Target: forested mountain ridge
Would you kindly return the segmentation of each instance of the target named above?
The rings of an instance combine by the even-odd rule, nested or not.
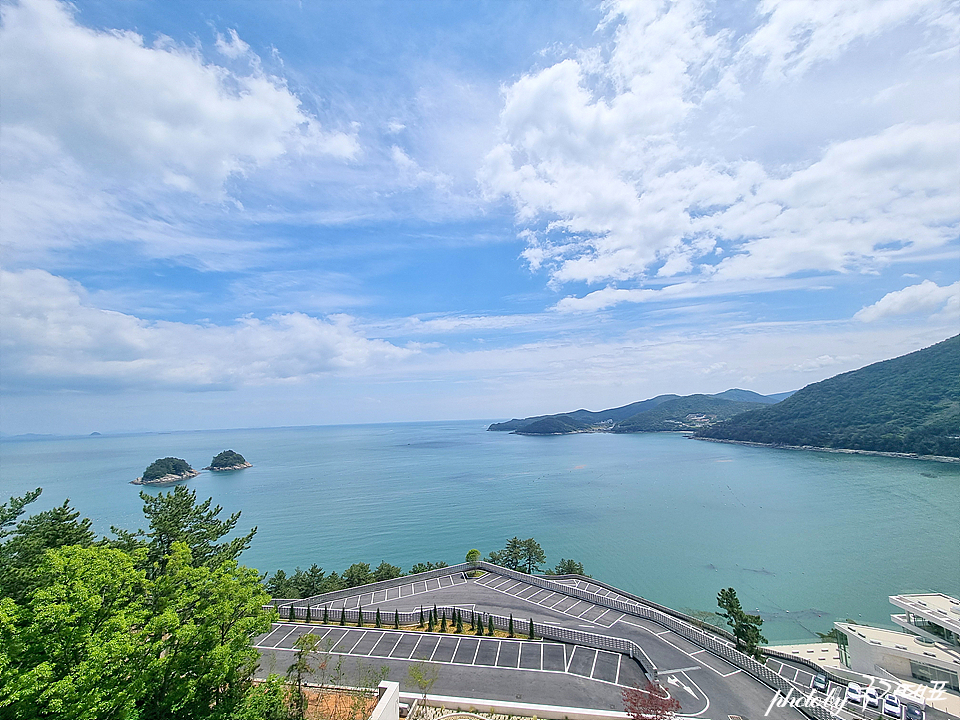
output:
[[[903,356],[880,362],[809,385],[776,405],[747,412],[697,432],[697,437],[781,445],[817,447],[960,457],[960,339],[960,334],[932,346]]]
[[[542,435],[597,431],[630,432],[645,432],[671,430],[690,430],[731,417],[746,410],[777,402],[779,400],[747,390],[731,389],[719,394],[682,396],[667,394],[611,409],[593,412],[581,409],[573,412],[529,417],[489,425],[488,430],[513,432],[526,435]]]

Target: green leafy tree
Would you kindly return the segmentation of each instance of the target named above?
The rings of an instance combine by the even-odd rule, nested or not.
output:
[[[264,582],[265,588],[272,598],[279,599],[293,599],[302,597],[292,579],[287,577],[285,571],[281,569],[276,571],[273,575],[266,578]]]
[[[380,565],[373,571],[373,580],[378,582],[392,579],[400,577],[403,575],[402,569],[398,566],[392,565],[383,560]]]
[[[343,579],[347,588],[361,586],[373,582],[373,577],[369,563],[355,563],[344,571]]]
[[[763,622],[760,616],[747,614],[742,608],[734,588],[721,589],[718,595],[717,602],[722,612],[717,613],[725,618],[732,630],[736,640],[737,649],[758,659],[762,659],[762,653],[759,646],[767,641],[761,633],[760,628]]]
[[[75,545],[87,547],[93,543],[95,537],[90,528],[90,519],[79,519],[80,514],[71,508],[68,499],[60,506],[33,515],[19,522],[0,548],[0,593],[10,597],[19,603],[24,603],[32,591],[37,588],[39,583],[37,572],[46,550]]]
[[[562,559],[553,570],[547,570],[545,574],[552,575],[579,575],[587,577],[592,577],[585,573],[583,564],[571,559]]]
[[[0,504],[0,541],[2,541],[12,532],[11,529],[25,510],[26,506],[33,502],[39,497],[42,492],[42,488],[36,488],[35,490],[27,492],[22,496],[14,496],[6,503]]]
[[[183,475],[193,472],[192,467],[183,459],[171,457],[157,459],[146,468],[142,476],[143,481],[157,480],[167,475]]]
[[[433,686],[439,678],[439,669],[437,665],[427,662],[421,660],[410,666],[408,670],[408,676],[410,680],[418,689],[422,696],[422,707],[426,707],[426,698]]]
[[[210,468],[229,468],[245,464],[247,460],[241,455],[231,450],[225,450],[214,456],[210,464]]]
[[[482,555],[478,549],[471,549],[466,553],[465,560],[467,563],[473,562],[477,562],[481,560]]]
[[[212,497],[198,504],[196,498],[196,492],[178,485],[170,493],[160,493],[154,496],[141,490],[140,497],[144,501],[143,512],[149,523],[149,531],[139,530],[135,533],[116,528],[111,529],[118,537],[117,546],[128,550],[142,546],[148,548],[147,567],[148,576],[154,577],[163,572],[175,542],[184,543],[189,549],[193,564],[199,566],[216,567],[225,562],[235,561],[248,546],[256,531],[256,526],[247,534],[222,543],[217,542],[233,531],[240,516],[240,512],[235,513],[225,520],[217,518],[223,509],[218,505],[211,509]]]
[[[326,592],[325,585],[325,573],[323,569],[314,563],[309,569],[304,571],[297,567],[291,580],[297,591],[297,596],[303,598],[309,598]]]
[[[294,660],[287,670],[287,678],[293,685],[293,703],[294,717],[300,720],[304,719],[308,703],[307,697],[303,690],[306,677],[316,670],[315,657],[320,646],[320,638],[312,633],[307,633],[298,637],[294,644]]]
[[[289,720],[290,714],[287,703],[288,687],[285,678],[276,674],[270,674],[266,679],[254,685],[247,691],[239,708],[230,720]]]
[[[448,566],[445,561],[436,562],[418,563],[412,566],[409,574],[416,574],[431,571],[429,570],[440,569]]]
[[[508,540],[504,550],[491,552],[488,557],[489,561],[500,566],[520,572],[531,574],[539,571],[541,566],[546,560],[544,551],[534,538],[522,540],[516,536]]]

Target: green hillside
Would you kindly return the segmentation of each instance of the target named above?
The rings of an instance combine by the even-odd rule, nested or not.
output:
[[[546,419],[562,417],[566,418],[575,425],[599,425],[605,423],[614,423],[654,407],[666,401],[680,397],[676,395],[667,394],[615,408],[599,411],[590,411],[582,409],[568,413],[553,415],[534,416],[526,418],[491,424],[487,430],[494,431],[505,431],[510,432],[525,429],[532,424]],[[537,432],[529,434],[543,434]]]
[[[582,431],[590,428],[592,426],[565,415],[555,415],[546,417],[523,426],[519,429],[515,430],[516,434],[529,435],[545,435],[562,434]]]
[[[700,437],[800,446],[810,446],[960,457],[960,339],[959,335],[922,350],[878,363],[807,386],[776,405],[748,412],[698,432]]]
[[[638,414],[616,424],[611,430],[620,433],[669,431],[694,429],[725,420],[745,411],[761,407],[766,403],[733,401],[718,397],[698,394],[674,399],[663,403],[654,408]]]

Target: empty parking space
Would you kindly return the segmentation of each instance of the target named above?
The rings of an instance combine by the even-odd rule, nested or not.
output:
[[[500,641],[499,653],[496,664],[500,667],[514,668],[518,667],[519,655],[521,646],[521,642]]]
[[[385,633],[371,650],[370,654],[375,656],[386,657],[390,656],[393,650],[403,635],[396,633]]]
[[[573,674],[589,677],[592,673],[594,663],[597,653],[595,649],[578,646],[574,649],[573,654],[568,664],[567,671]]]
[[[456,651],[453,662],[461,664],[472,664],[479,645],[479,640],[474,638],[467,638],[461,638],[459,646]]]
[[[390,654],[390,657],[401,658],[409,658],[417,644],[419,636],[415,634],[405,634]]]
[[[592,676],[596,679],[603,680],[609,682],[616,682],[620,663],[622,656],[615,653],[600,651],[597,656]]]
[[[564,646],[559,644],[549,644],[545,643],[542,648],[543,652],[542,667],[544,670],[557,671],[563,672],[566,668],[566,658]]]
[[[447,663],[453,661],[455,651],[461,638],[455,637],[443,637],[433,654],[432,661],[437,662],[443,662]]]
[[[440,638],[436,636],[423,635],[412,654],[411,657],[417,660],[429,660],[431,657],[439,642]]]
[[[492,666],[496,665],[496,660],[500,641],[492,640],[481,641],[474,661],[474,665]]]
[[[522,643],[520,646],[520,652],[519,667],[527,669],[541,669],[541,665],[542,645],[537,643]]]

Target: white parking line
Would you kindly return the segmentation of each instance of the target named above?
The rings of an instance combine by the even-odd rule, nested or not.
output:
[[[599,652],[595,650],[595,656],[592,664],[591,667],[590,676],[592,680],[593,676],[593,675],[595,671],[596,663],[598,658]]]
[[[596,608],[598,606],[590,604],[586,610],[576,615],[577,618],[582,618],[582,616],[591,610]]]
[[[617,671],[614,683],[619,685],[619,680],[622,660],[624,655],[617,653],[618,660],[617,667]]]
[[[537,601],[537,603],[546,607],[544,600],[545,601],[549,601],[552,597],[557,595],[557,593],[556,592],[552,592],[547,596]]]
[[[576,617],[572,611],[575,607],[584,601],[578,599],[574,604],[565,610],[561,611],[569,615]]]
[[[497,651],[495,659],[494,666],[497,666],[498,664],[500,652],[502,646],[502,642],[498,642]]]

